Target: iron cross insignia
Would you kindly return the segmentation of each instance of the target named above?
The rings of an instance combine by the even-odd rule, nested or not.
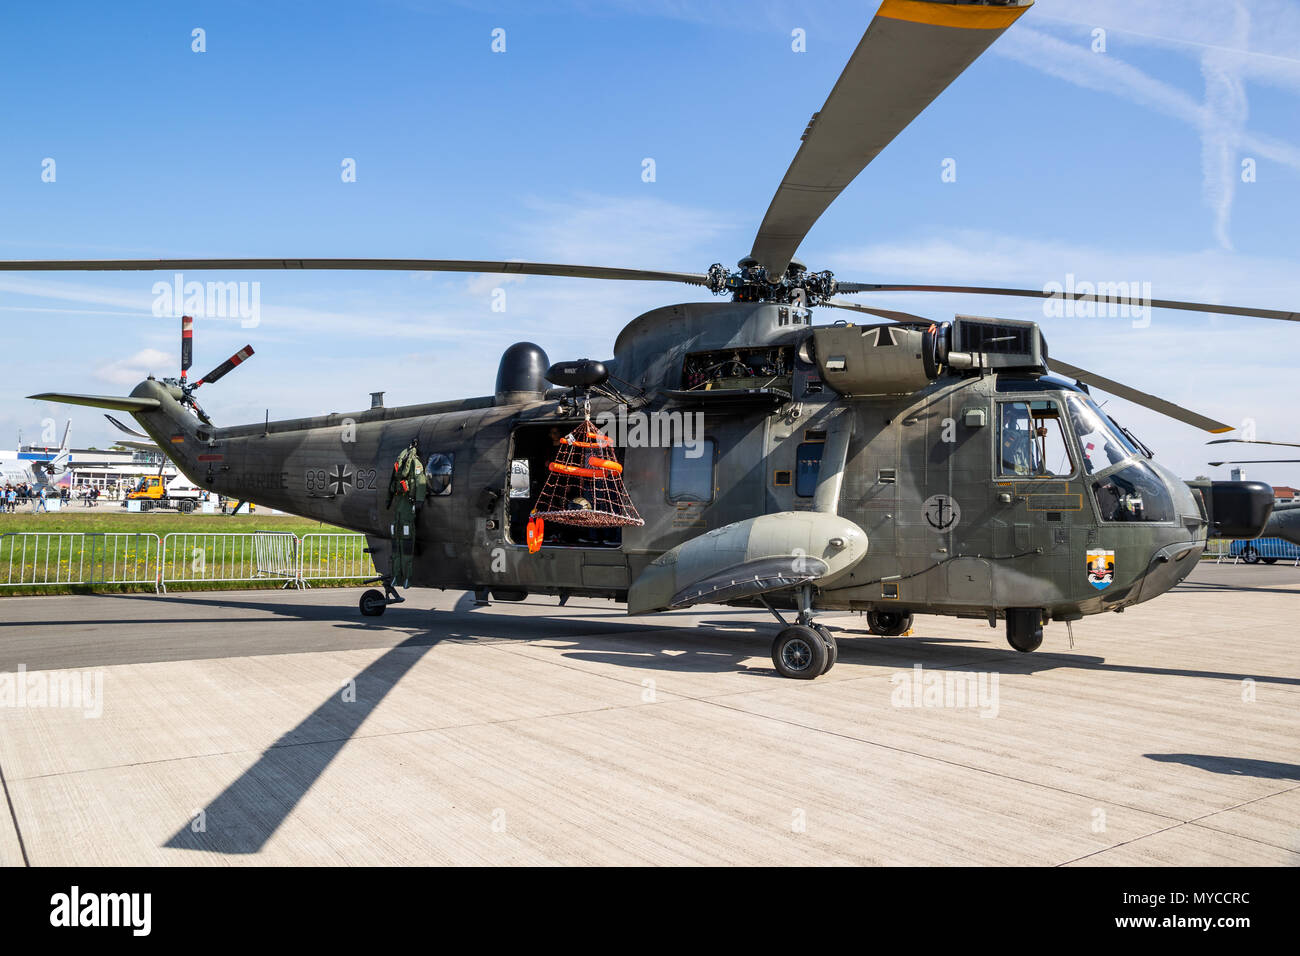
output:
[[[345,470],[345,466],[341,465],[336,465],[334,470],[329,477],[329,482],[333,488],[333,494],[337,496],[347,494],[347,486],[353,485],[353,473],[349,470]]]

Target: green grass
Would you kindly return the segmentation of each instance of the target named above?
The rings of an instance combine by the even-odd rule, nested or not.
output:
[[[76,505],[56,513],[29,513],[20,508],[17,513],[0,515],[0,532],[146,532],[161,535],[174,532],[245,532],[257,530],[289,531],[299,535],[312,532],[329,533],[344,530],[325,523],[295,516],[260,513],[249,515],[214,515],[163,513],[128,513],[112,502],[95,508],[84,509]]]

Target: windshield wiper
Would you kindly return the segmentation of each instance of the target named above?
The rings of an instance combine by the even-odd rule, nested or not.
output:
[[[1154,459],[1154,452],[1132,433],[1126,428],[1118,423],[1113,417],[1107,416],[1108,419],[1119,432],[1128,439],[1131,444],[1135,447],[1148,459]]]

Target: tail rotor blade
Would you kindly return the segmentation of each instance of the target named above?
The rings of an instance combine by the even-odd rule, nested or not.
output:
[[[188,370],[191,366],[192,360],[193,319],[190,315],[182,316],[181,363],[181,379],[184,380]]]
[[[195,388],[206,383],[212,383],[223,377],[254,354],[251,344],[241,349],[224,362],[219,365],[195,383]]]

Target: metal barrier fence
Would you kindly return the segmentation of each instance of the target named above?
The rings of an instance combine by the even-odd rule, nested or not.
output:
[[[210,583],[250,581],[265,578],[281,579],[286,587],[297,584],[297,537],[289,532],[206,533],[198,532],[176,532],[166,534],[163,540],[163,591],[168,583]]]
[[[139,532],[16,532],[0,534],[0,588],[84,585],[151,585],[156,592],[165,592],[168,585],[218,584],[270,580],[282,581],[282,587],[307,587],[310,580],[366,580],[377,576],[362,534],[312,532],[300,538],[289,532],[205,533],[178,532],[161,535]]]
[[[271,577],[284,580],[282,587],[300,586],[298,560],[298,538],[291,533],[254,532],[253,539],[255,563],[255,573],[257,577]]]
[[[125,584],[161,586],[160,571],[161,540],[157,534],[142,532],[13,532],[0,534],[0,586],[34,586]]]
[[[307,587],[309,580],[373,578],[376,574],[371,557],[366,551],[366,541],[363,535],[331,533],[309,533],[302,537],[298,554],[298,581]]]

